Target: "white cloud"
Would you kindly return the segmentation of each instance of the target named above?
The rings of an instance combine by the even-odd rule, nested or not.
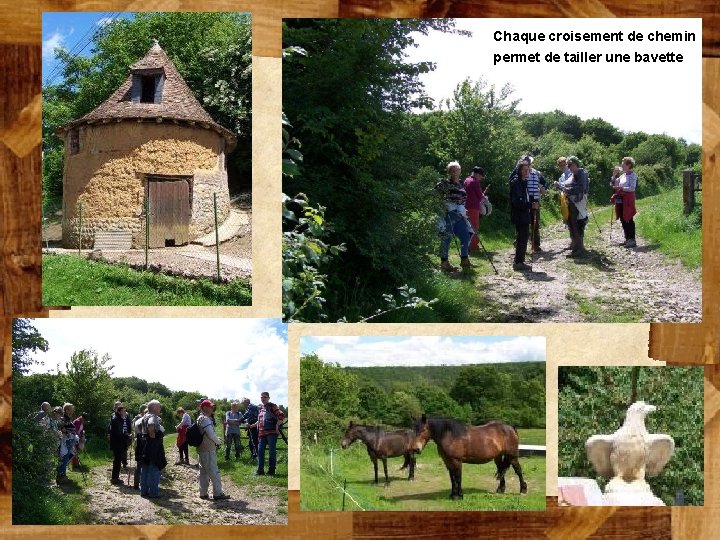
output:
[[[60,31],[57,30],[48,38],[42,41],[42,57],[45,59],[50,59],[54,58],[54,52],[56,48],[60,48],[64,46],[65,39],[69,36],[72,31],[67,35],[63,35]]]
[[[268,391],[275,403],[287,404],[287,342],[276,320],[266,319],[70,319],[35,319],[32,323],[49,342],[49,351],[35,356],[45,364],[33,367],[33,371],[40,372],[54,371],[59,364],[61,372],[73,352],[83,349],[93,349],[100,355],[107,353],[112,357],[113,376],[136,376],[151,381],[161,382],[173,390],[197,391],[215,398],[239,398],[245,396],[258,403],[260,391]]]
[[[417,336],[405,338],[368,339],[360,338],[351,344],[337,342],[335,337],[324,337],[321,344],[314,351],[323,361],[337,363],[345,367],[449,365],[456,365],[545,360],[545,337],[523,337],[501,338],[476,337],[468,338],[437,336]]]

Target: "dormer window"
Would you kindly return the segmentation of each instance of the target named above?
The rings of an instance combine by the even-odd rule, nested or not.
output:
[[[131,93],[133,103],[154,103],[158,104],[162,102],[162,92],[165,78],[162,70],[154,70],[151,72],[139,72],[133,73],[132,89]]]

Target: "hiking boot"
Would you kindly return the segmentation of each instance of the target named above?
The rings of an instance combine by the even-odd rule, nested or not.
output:
[[[462,268],[469,268],[474,267],[469,258],[470,257],[463,257],[462,259],[461,257],[461,262],[460,264]]]
[[[230,495],[224,494],[224,493],[222,494],[213,496],[213,500],[223,500],[230,499]]]
[[[449,261],[445,260],[447,261],[441,261],[441,263],[440,267],[441,271],[450,273],[453,272],[457,272],[458,268],[449,263]]]
[[[209,499],[209,496],[207,495],[200,495],[199,498],[205,500]]]
[[[617,245],[621,247],[625,247],[627,244],[628,240],[624,240],[624,241],[618,243]]]
[[[124,484],[123,480],[117,478],[115,479],[111,479],[111,484],[116,484],[120,485]]]
[[[587,253],[586,252],[584,248],[578,248],[566,256],[569,258],[578,258],[583,256]]]
[[[255,476],[263,476],[265,475],[264,471],[261,471],[259,470],[255,472]]]
[[[536,246],[535,248],[534,246],[532,251],[536,253],[542,253],[543,251],[540,246]]]
[[[522,263],[514,263],[513,266],[513,270],[516,271],[529,271],[531,270],[531,266],[521,262]]]
[[[179,460],[174,462],[174,465],[181,465],[185,463],[183,460]]]
[[[631,239],[630,239],[626,241],[624,245],[626,247],[632,248],[637,246],[636,241],[637,240]]]

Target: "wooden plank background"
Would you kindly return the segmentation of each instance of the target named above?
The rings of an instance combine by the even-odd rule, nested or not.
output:
[[[705,508],[558,508],[555,497],[548,497],[548,511],[539,513],[408,513],[300,513],[298,491],[290,491],[288,527],[239,527],[139,526],[11,527],[10,472],[10,321],[13,316],[47,316],[41,305],[40,141],[41,11],[169,11],[178,10],[251,11],[253,15],[254,56],[280,58],[281,17],[360,17],[381,16],[414,17],[703,17],[703,164],[704,175],[703,242],[703,323],[698,325],[652,324],[649,338],[650,356],[676,364],[693,363],[720,364],[720,268],[718,252],[720,224],[716,154],[720,146],[720,57],[720,16],[716,1],[599,1],[540,0],[511,3],[494,0],[244,0],[207,0],[201,3],[191,0],[116,1],[112,0],[47,0],[40,2],[0,1],[0,91],[4,97],[0,106],[0,236],[2,260],[0,267],[0,297],[3,337],[0,397],[0,533],[4,537],[135,538],[195,538],[200,534],[224,539],[232,536],[318,538],[347,537],[451,536],[487,538],[705,538],[717,537],[720,521],[720,365],[706,366],[705,427]],[[256,105],[261,107],[261,96],[256,96]]]

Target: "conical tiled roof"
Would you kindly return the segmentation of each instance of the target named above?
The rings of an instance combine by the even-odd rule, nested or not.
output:
[[[95,123],[100,121],[134,119],[163,120],[193,122],[219,133],[231,143],[235,142],[234,134],[214,121],[194,96],[171,60],[156,41],[143,58],[131,66],[131,72],[121,86],[106,100],[88,114],[63,126],[60,130],[66,130],[84,123]],[[159,103],[152,103],[133,101],[132,96],[133,76],[161,72],[165,75],[162,90],[162,97]]]

